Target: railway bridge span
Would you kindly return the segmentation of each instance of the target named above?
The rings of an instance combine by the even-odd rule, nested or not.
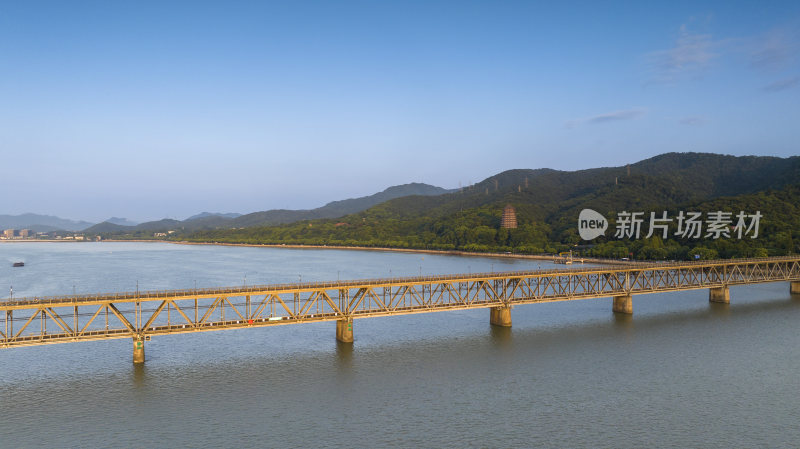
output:
[[[613,313],[633,314],[633,295],[700,289],[708,289],[710,302],[730,303],[730,286],[772,282],[789,282],[790,293],[800,295],[800,256],[768,258],[644,264],[548,270],[448,275],[214,288],[0,299],[0,348],[125,338],[132,338],[134,363],[144,363],[144,344],[154,336],[326,321],[336,321],[336,339],[345,343],[353,342],[353,320],[362,318],[488,307],[490,323],[499,326],[512,326],[511,309],[517,305],[609,297],[613,298]]]

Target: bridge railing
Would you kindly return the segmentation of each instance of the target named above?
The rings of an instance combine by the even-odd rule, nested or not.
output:
[[[0,299],[0,306],[10,306],[44,304],[57,304],[105,301],[156,300],[160,298],[172,298],[178,296],[191,296],[206,297],[216,295],[233,295],[244,296],[250,293],[277,291],[298,291],[346,288],[387,284],[410,284],[443,281],[521,277],[541,277],[559,275],[571,275],[582,273],[630,272],[657,269],[683,268],[692,269],[716,266],[800,261],[800,256],[783,256],[777,257],[737,259],[723,259],[698,261],[644,262],[612,268],[604,267],[585,267],[559,268],[543,270],[530,270],[415,276],[336,281],[323,281],[271,284],[260,284],[251,286],[153,290],[73,295],[43,296]]]

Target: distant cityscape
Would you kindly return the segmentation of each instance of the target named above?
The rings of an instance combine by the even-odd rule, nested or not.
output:
[[[72,240],[76,240],[81,241],[85,240],[85,236],[79,233],[51,231],[52,232],[34,232],[29,229],[5,229],[0,236],[0,240],[26,240],[41,239]]]
[[[60,230],[59,231],[39,232],[35,232],[29,229],[5,229],[0,235],[0,241],[5,240],[52,240],[99,241],[104,240],[102,236],[91,233],[87,237],[86,233]],[[176,230],[171,230],[164,232],[156,232],[152,234],[153,238],[157,239],[166,237],[177,232]]]

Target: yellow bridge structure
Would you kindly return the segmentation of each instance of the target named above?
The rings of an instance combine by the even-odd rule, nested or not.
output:
[[[768,258],[626,265],[589,268],[410,277],[399,278],[232,287],[22,298],[0,300],[0,348],[109,339],[132,338],[134,363],[144,363],[144,345],[152,336],[327,321],[336,321],[336,339],[345,343],[353,342],[353,319],[361,318],[477,308],[490,308],[490,324],[511,327],[511,308],[516,305],[607,297],[613,297],[613,313],[633,314],[632,295],[709,288],[709,301],[730,303],[729,286],[771,282],[790,282],[790,293],[800,295],[800,256]]]

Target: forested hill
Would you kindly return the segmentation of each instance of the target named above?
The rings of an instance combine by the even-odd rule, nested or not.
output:
[[[416,196],[398,198],[336,220],[310,220],[289,225],[231,230],[206,231],[176,237],[199,241],[317,244],[506,251],[533,253],[562,251],[581,243],[586,251],[599,255],[618,256],[623,253],[648,258],[685,258],[693,248],[705,249],[704,258],[716,254],[726,257],[737,255],[775,254],[800,250],[794,242],[800,243],[798,216],[795,204],[800,203],[797,186],[800,182],[800,158],[742,157],[694,153],[669,153],[621,167],[609,167],[569,172],[545,169],[506,171],[455,193],[426,197]],[[616,213],[624,211],[649,211],[710,210],[717,204],[723,204],[732,212],[762,210],[764,230],[761,238],[751,241],[668,240],[660,243],[657,239],[617,240],[605,237],[589,242],[582,242],[577,231],[577,215],[584,208],[594,209],[609,218],[613,230]],[[511,230],[500,229],[502,209],[507,203],[516,207],[519,228]]]
[[[649,198],[660,202],[664,207],[668,205],[761,191],[800,181],[800,157],[785,158],[767,157],[740,157],[701,153],[667,153],[623,167],[599,168],[569,172],[545,169],[533,170],[510,170],[491,177],[458,193],[427,198],[402,198],[388,202],[370,210],[372,214],[384,213],[388,216],[402,217],[447,215],[456,211],[506,201],[515,201],[524,206],[534,206],[546,214],[557,212],[572,203],[580,203],[592,200],[618,205],[627,200],[636,205]],[[628,199],[624,195],[634,195]]]
[[[420,183],[411,183],[390,187],[381,192],[368,196],[331,202],[319,208],[304,210],[296,210],[278,209],[256,212],[243,215],[235,214],[218,214],[204,213],[196,215],[182,221],[167,219],[142,223],[134,226],[126,226],[105,222],[87,228],[84,232],[91,234],[121,235],[126,234],[130,236],[151,234],[155,231],[181,230],[190,232],[202,229],[225,228],[236,228],[282,224],[305,220],[325,218],[335,218],[362,211],[372,206],[395,198],[412,195],[419,196],[438,195],[451,192],[445,188]]]
[[[434,196],[449,193],[447,189],[420,183],[408,184],[390,187],[383,191],[369,196],[331,202],[319,208],[307,210],[275,210],[253,213],[241,216],[231,221],[230,227],[245,227],[269,224],[276,224],[289,223],[297,221],[324,218],[335,218],[362,211],[376,205],[399,197],[416,196]]]

